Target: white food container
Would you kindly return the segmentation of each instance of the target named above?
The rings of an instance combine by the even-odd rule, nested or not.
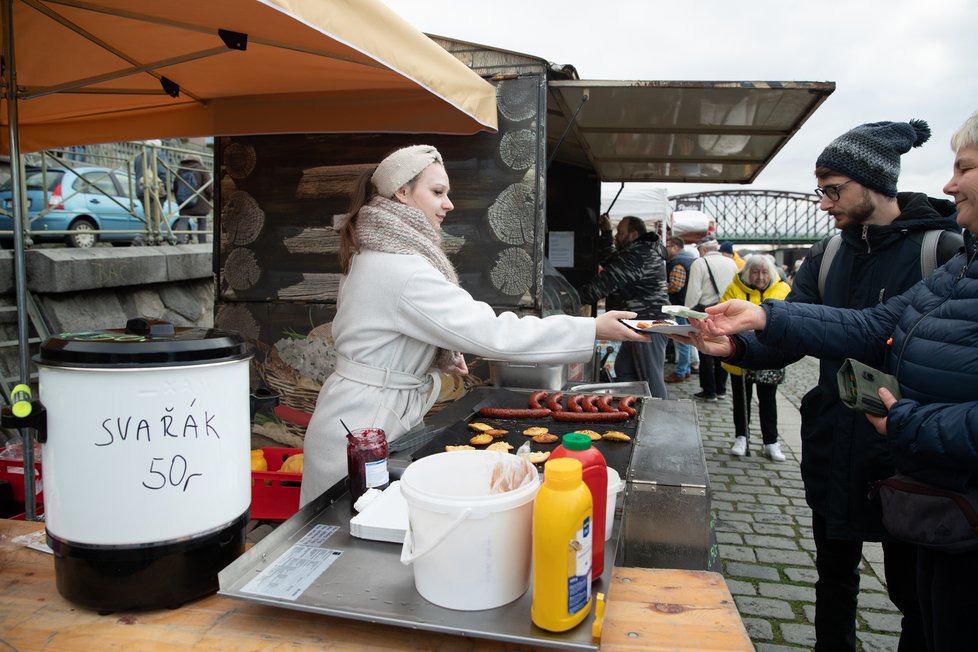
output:
[[[57,585],[64,598],[104,611],[175,606],[217,589],[217,572],[241,553],[250,504],[250,468],[249,347],[238,334],[224,331],[174,327],[170,323],[135,318],[125,328],[61,334],[45,340],[35,361],[39,368],[39,395],[46,411],[46,439],[41,439],[47,537],[54,552]]]

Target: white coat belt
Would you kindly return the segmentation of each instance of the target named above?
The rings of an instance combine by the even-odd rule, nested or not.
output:
[[[346,379],[366,385],[395,390],[428,390],[429,394],[421,414],[427,413],[436,400],[440,391],[441,379],[437,373],[430,373],[423,377],[387,368],[377,367],[356,362],[338,355],[334,372]]]
[[[337,356],[335,372],[344,378],[363,384],[387,389],[404,390],[420,390],[431,385],[431,375],[422,377],[388,368],[377,367],[356,362],[341,356]]]

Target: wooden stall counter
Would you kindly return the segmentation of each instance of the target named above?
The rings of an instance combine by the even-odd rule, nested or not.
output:
[[[342,619],[268,606],[212,595],[175,609],[101,615],[63,600],[56,590],[52,556],[13,542],[13,538],[43,530],[43,524],[0,519],[0,648],[27,651],[89,652],[104,649],[144,651],[225,650],[237,652],[248,651],[327,649],[336,650],[526,650],[530,647]],[[724,580],[719,574],[699,571],[616,568],[608,595],[601,647],[602,651],[711,650],[754,650]]]

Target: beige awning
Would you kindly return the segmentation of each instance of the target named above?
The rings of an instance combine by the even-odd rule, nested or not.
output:
[[[751,183],[835,88],[833,82],[736,82],[572,80],[548,82],[552,100],[547,126],[548,152],[552,152],[566,129],[566,138],[557,150],[556,160],[595,171],[603,182],[676,182]]]
[[[377,0],[3,0],[12,2],[20,140],[22,152],[70,145],[135,139],[264,133],[325,132],[423,132],[464,134],[496,129],[495,88]],[[9,153],[8,115],[5,99],[0,107],[0,151]]]

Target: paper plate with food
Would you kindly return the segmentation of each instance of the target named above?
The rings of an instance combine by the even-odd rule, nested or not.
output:
[[[645,333],[656,333],[686,335],[696,330],[693,326],[685,324],[680,325],[675,320],[667,319],[640,319],[636,320],[626,319],[620,319],[621,322],[634,330]]]

